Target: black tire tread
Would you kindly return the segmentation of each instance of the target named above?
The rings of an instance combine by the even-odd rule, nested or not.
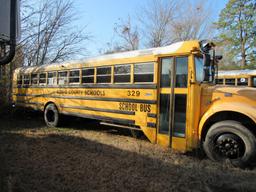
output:
[[[221,161],[225,160],[217,156],[213,151],[213,146],[210,145],[212,144],[214,137],[215,139],[216,134],[220,134],[222,132],[231,132],[237,135],[242,139],[245,144],[245,153],[241,158],[237,159],[232,159],[230,160],[233,165],[239,167],[243,168],[249,165],[256,155],[256,139],[252,132],[240,123],[236,121],[230,120],[226,120],[224,121],[218,122],[212,125],[208,131],[204,142],[203,145],[204,150],[206,154],[211,160],[217,161]]]

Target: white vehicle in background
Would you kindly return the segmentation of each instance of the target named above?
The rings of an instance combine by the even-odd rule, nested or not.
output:
[[[251,70],[248,69],[244,70],[235,70],[223,71],[219,71],[216,79],[216,83],[222,85],[226,85],[241,86],[256,87],[256,70]]]

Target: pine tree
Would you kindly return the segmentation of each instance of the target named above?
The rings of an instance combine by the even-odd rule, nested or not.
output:
[[[218,38],[221,44],[228,47],[229,52],[234,56],[234,60],[240,61],[241,68],[246,68],[250,63],[251,58],[255,58],[255,54],[254,52],[256,41],[256,36],[253,29],[255,25],[256,15],[256,0],[229,0],[226,6],[221,12],[218,22],[216,23],[217,27],[220,31],[219,37]]]

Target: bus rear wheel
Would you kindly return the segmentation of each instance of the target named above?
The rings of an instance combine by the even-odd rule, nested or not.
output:
[[[234,166],[243,168],[247,166],[251,163],[254,158],[256,154],[256,139],[254,135],[243,125],[236,121],[226,120],[228,121],[223,121],[216,123],[212,125],[207,133],[203,146],[205,152],[209,158],[215,161],[223,162],[228,159]]]
[[[57,108],[54,104],[48,104],[45,109],[44,112],[44,118],[45,122],[48,127],[57,127],[59,125],[60,121],[60,115]]]

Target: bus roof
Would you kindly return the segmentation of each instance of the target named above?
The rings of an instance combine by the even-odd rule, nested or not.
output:
[[[58,69],[61,67],[69,67],[70,65],[81,64],[88,64],[87,68],[88,67],[90,67],[94,66],[93,63],[100,63],[106,61],[113,61],[113,60],[117,61],[123,59],[130,59],[140,57],[145,57],[149,56],[154,57],[160,55],[164,55],[176,53],[185,53],[189,52],[194,48],[199,49],[199,41],[195,40],[190,40],[192,41],[183,41],[175,43],[172,44],[167,46],[154,48],[146,49],[131,51],[123,52],[119,53],[109,54],[93,57],[89,57],[84,59],[78,60],[73,60],[65,62],[59,63],[55,63],[47,64],[39,66],[24,67],[18,68],[14,71],[16,72],[20,71],[25,72],[36,72],[41,70],[45,70],[50,69],[48,70]]]

